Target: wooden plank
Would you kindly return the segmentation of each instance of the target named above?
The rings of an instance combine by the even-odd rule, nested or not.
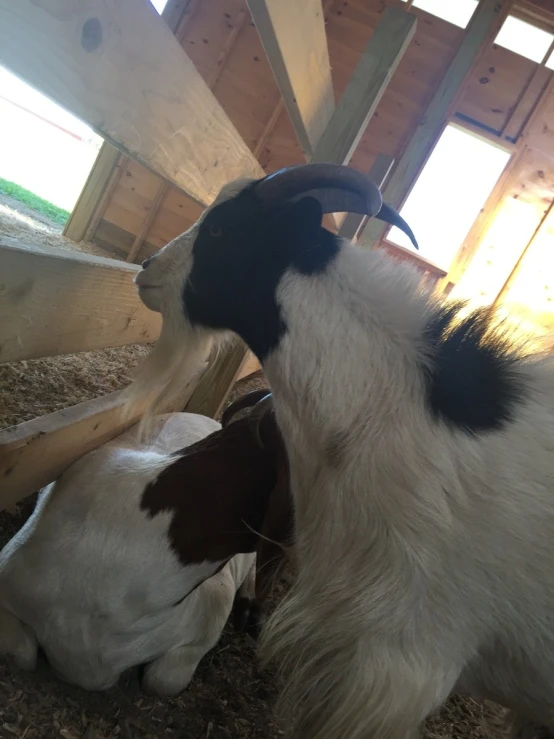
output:
[[[148,310],[139,300],[133,278],[139,268],[119,261],[61,249],[34,246],[30,247],[18,240],[0,236],[0,273],[2,277],[2,291],[0,297],[0,362],[5,362],[154,341],[158,336],[161,324],[160,316]]]
[[[63,235],[76,242],[83,241],[103,194],[108,188],[109,183],[120,156],[120,151],[104,141],[83,188],[63,231]]]
[[[140,420],[148,401],[138,405],[127,419],[123,414],[124,406],[123,391],[116,392],[0,431],[0,510],[9,507],[57,478],[74,462],[87,453],[118,435]],[[184,391],[178,407],[182,409],[198,379],[194,379]],[[169,411],[176,409],[169,407],[161,410]]]
[[[108,198],[104,195],[114,190],[111,186],[115,181],[114,172],[119,162],[121,155],[120,151],[104,140],[98,156],[92,167],[86,182],[67,222],[63,234],[68,238],[78,242],[92,238],[105,209]],[[162,17],[173,32],[181,28],[184,20],[190,18],[191,12],[191,0],[168,0],[162,13]]]
[[[381,190],[386,180],[394,163],[394,158],[387,154],[379,153],[368,174],[369,178],[378,185]],[[338,236],[349,239],[355,240],[363,224],[367,217],[356,213],[348,213],[344,219],[338,231]]]
[[[0,43],[3,64],[81,119],[129,156],[177,186],[200,203],[209,204],[226,182],[241,176],[263,176],[263,171],[168,27],[148,0],[105,0],[100,5],[94,0],[58,0],[54,7],[50,0],[0,0]]]
[[[348,84],[326,129],[318,142],[311,161],[318,162],[333,162],[348,163],[394,72],[407,49],[416,29],[417,17],[399,8],[390,6],[386,8],[379,23],[362,56]]]
[[[334,108],[334,97],[322,4],[320,0],[247,0],[250,11],[274,74],[299,142],[307,158],[311,157],[316,146],[332,115]]]
[[[472,69],[483,46],[493,35],[499,27],[512,5],[512,0],[482,0],[466,29],[466,33],[450,65],[436,91],[427,109],[426,113],[409,142],[394,171],[384,192],[384,199],[396,208],[400,208],[403,202],[442,131],[450,115],[452,107],[462,90],[462,84]],[[366,246],[370,246],[380,239],[387,226],[373,218],[365,229],[362,241]]]

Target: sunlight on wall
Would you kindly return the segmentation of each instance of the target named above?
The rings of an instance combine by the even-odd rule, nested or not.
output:
[[[508,152],[451,124],[445,129],[406,202],[400,212],[415,233],[422,255],[446,271],[511,156]],[[388,241],[413,250],[407,237],[398,228],[392,228],[387,237]]]

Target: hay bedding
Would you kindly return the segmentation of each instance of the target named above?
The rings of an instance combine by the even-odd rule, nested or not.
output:
[[[218,645],[202,662],[189,689],[176,698],[162,700],[141,694],[135,670],[123,676],[118,687],[104,694],[89,693],[57,681],[41,661],[36,673],[27,674],[16,671],[8,664],[0,663],[0,739],[52,739],[56,738],[115,739],[278,739],[283,735],[272,721],[271,710],[277,692],[272,672],[262,674],[257,668],[254,641],[236,632],[231,621]],[[10,364],[0,366],[0,427],[18,423],[121,388],[128,384],[130,371],[149,349],[145,347],[128,347]],[[498,726],[502,712],[497,706],[454,697],[439,715],[429,721],[424,734],[425,739],[489,739],[499,735]],[[57,225],[34,221],[27,213],[24,219],[6,211],[7,205],[0,202],[0,232],[70,249],[72,244],[61,238]],[[18,515],[0,514],[0,548],[12,537],[33,510],[34,496],[20,505]],[[266,386],[263,376],[259,373],[238,383],[228,402],[248,391]],[[277,595],[284,593],[284,583],[277,587]],[[82,245],[82,249],[99,252]]]

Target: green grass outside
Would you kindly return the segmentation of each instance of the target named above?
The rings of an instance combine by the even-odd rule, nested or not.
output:
[[[43,199],[15,183],[0,178],[0,194],[8,196],[22,203],[52,220],[61,225],[65,225],[70,215],[69,212]]]

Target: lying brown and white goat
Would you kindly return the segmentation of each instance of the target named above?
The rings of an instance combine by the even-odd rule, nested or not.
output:
[[[157,417],[148,441],[140,443],[134,428],[81,459],[42,492],[33,515],[0,554],[0,654],[11,654],[20,668],[34,669],[39,644],[55,672],[64,680],[94,691],[114,686],[124,669],[147,663],[143,678],[144,689],[159,694],[177,694],[188,685],[201,658],[216,644],[230,613],[237,588],[250,600],[255,552],[259,544],[263,570],[258,583],[263,598],[282,553],[272,542],[258,538],[260,529],[275,538],[283,517],[270,521],[266,513],[279,510],[270,500],[273,492],[282,490],[281,500],[289,500],[286,460],[270,406],[267,400],[249,417],[223,427],[212,419],[188,413],[175,413]],[[236,411],[252,402],[255,397],[235,403]],[[236,412],[231,406],[224,419],[226,425]]]

